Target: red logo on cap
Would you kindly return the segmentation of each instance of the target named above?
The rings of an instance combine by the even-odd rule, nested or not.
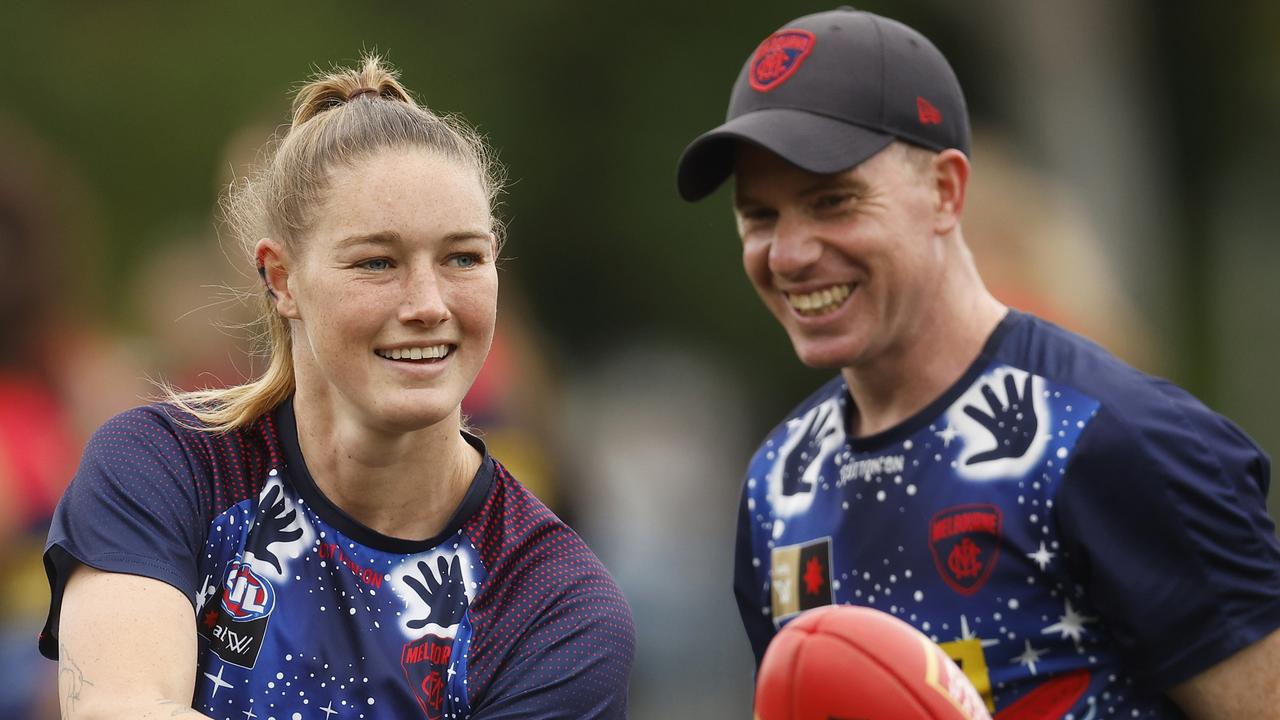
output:
[[[942,121],[942,117],[940,111],[934,106],[922,97],[917,96],[917,107],[919,120],[922,124],[929,125],[939,125]]]
[[[814,47],[815,37],[813,33],[806,30],[794,29],[785,29],[774,33],[762,42],[752,58],[749,76],[749,82],[752,88],[761,92],[767,92],[779,86],[795,72]]]

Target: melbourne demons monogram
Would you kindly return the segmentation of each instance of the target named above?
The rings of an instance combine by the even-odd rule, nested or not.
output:
[[[1002,517],[1001,511],[996,506],[987,504],[972,504],[948,508],[935,514],[929,526],[929,545],[941,576],[952,589],[963,595],[971,595],[978,591],[990,576],[998,559]]]
[[[806,30],[790,29],[777,32],[761,43],[752,60],[749,80],[751,87],[760,92],[767,92],[779,86],[795,72],[813,49],[815,38],[814,34]]]

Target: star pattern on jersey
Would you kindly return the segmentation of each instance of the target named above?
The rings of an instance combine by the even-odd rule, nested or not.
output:
[[[207,573],[203,582],[202,588],[199,593],[196,600],[195,607],[199,608],[203,607],[210,598],[214,595],[218,588],[218,584],[213,581],[213,575]]]
[[[945,448],[949,448],[950,442],[960,435],[959,433],[949,422],[943,431],[935,431],[934,434],[942,440]]]
[[[1034,560],[1041,571],[1045,571],[1048,565],[1054,558],[1056,554],[1048,550],[1044,541],[1041,541],[1038,550],[1032,553],[1025,554],[1027,558]]]
[[[1024,652],[1020,655],[1014,658],[1016,662],[1027,667],[1032,675],[1037,674],[1036,664],[1042,656],[1048,653],[1048,650],[1035,649],[1028,639],[1024,645]]]
[[[955,639],[958,641],[978,640],[981,647],[986,648],[999,644],[999,638],[982,639],[970,629],[966,615],[961,615],[960,619],[961,625],[961,636]]]
[[[246,716],[246,720],[251,720],[253,718],[259,717],[254,713],[253,713],[251,708],[240,712]]]
[[[225,665],[221,665],[216,676],[207,672],[203,675],[208,678],[215,686],[211,696],[216,697],[217,691],[222,688],[230,688],[234,686],[222,678]]]
[[[1096,618],[1083,615],[1077,612],[1072,606],[1069,600],[1065,600],[1064,614],[1059,617],[1059,621],[1042,629],[1041,634],[1061,633],[1060,638],[1069,638],[1078,645],[1081,641],[1085,631],[1084,624],[1096,621]]]
[[[821,569],[835,602],[876,608],[911,624],[954,657],[980,659],[989,672],[988,700],[1003,707],[1027,688],[1064,673],[1084,672],[1090,685],[1068,710],[1078,720],[1106,717],[1154,717],[1149,701],[1129,692],[1134,680],[1115,665],[1117,657],[1105,636],[1106,621],[1074,575],[1062,529],[1054,521],[1065,475],[1083,434],[1097,413],[1098,403],[1073,388],[999,367],[986,373],[997,380],[1012,371],[1024,406],[1033,406],[1040,427],[1023,426],[1033,445],[1023,456],[965,466],[970,451],[987,449],[987,436],[975,431],[962,409],[972,398],[961,398],[905,437],[876,445],[847,443],[811,476],[815,485],[814,511],[784,514],[776,510],[758,478],[771,467],[764,455],[788,436],[779,428],[753,460],[747,475],[744,528],[752,534],[752,546],[737,572],[762,586],[760,614],[771,619],[771,572],[779,557],[775,551],[828,535],[848,551]],[[960,608],[951,593],[939,592],[939,579],[951,568],[919,538],[923,527],[933,531],[932,517],[949,505],[928,489],[943,485],[958,488],[951,505],[992,503],[1005,513],[999,536],[1003,566],[996,568],[991,591],[968,600]],[[789,553],[790,596],[810,597],[808,556],[802,561]],[[879,523],[886,517],[899,518],[905,534],[877,533],[875,541],[851,542],[868,523]],[[1006,423],[1028,420],[1023,407],[1003,418]],[[819,395],[796,412],[806,412],[824,397]],[[1007,395],[996,386],[996,397],[1008,408]],[[775,531],[785,519],[785,541]],[[833,391],[842,397],[846,387],[836,384]]]
[[[332,708],[332,700],[330,700],[326,706],[319,709],[325,713],[325,720],[328,720],[330,716],[339,712]]]

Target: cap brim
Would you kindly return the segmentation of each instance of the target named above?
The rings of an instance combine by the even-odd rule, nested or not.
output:
[[[771,108],[754,111],[735,118],[698,137],[683,152],[677,167],[677,187],[682,198],[691,202],[704,198],[721,185],[733,172],[737,142],[750,142],[774,153],[802,169],[819,174],[831,174],[845,171],[863,162],[891,143],[893,136],[827,117],[800,110],[781,108]]]

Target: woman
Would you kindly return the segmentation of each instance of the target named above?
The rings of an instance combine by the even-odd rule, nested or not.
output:
[[[610,576],[577,536],[520,486],[461,425],[459,406],[488,353],[496,318],[498,227],[492,208],[500,184],[478,138],[416,104],[376,56],[355,71],[338,71],[312,81],[295,98],[293,124],[259,174],[229,195],[229,213],[261,276],[271,349],[270,365],[256,381],[231,389],[172,396],[169,403],[126,411],[96,432],[55,518],[46,554],[54,599],[40,649],[60,662],[60,692],[65,716],[265,718],[623,718],[634,637],[628,607]]]

